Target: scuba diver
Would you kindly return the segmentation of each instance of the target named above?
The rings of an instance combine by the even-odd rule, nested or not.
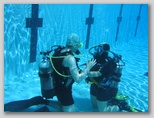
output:
[[[86,63],[86,67],[85,69],[81,71],[78,66],[78,63],[79,59],[75,58],[74,54],[80,54],[80,51],[78,50],[82,45],[82,44],[78,35],[74,33],[67,37],[67,39],[66,46],[53,46],[51,47],[52,49],[46,52],[39,53],[43,55],[43,57],[39,64],[39,73],[38,73],[40,78],[41,88],[42,97],[41,97],[39,96],[33,99],[34,98],[27,100],[29,101],[21,101],[22,102],[29,102],[29,104],[23,104],[26,106],[19,105],[22,109],[28,107],[32,105],[45,103],[47,105],[57,109],[64,112],[76,112],[75,108],[74,101],[72,94],[72,86],[74,82],[80,83],[83,79],[85,79],[91,68],[96,64],[95,59],[91,60]],[[7,111],[11,111],[12,106],[14,102],[12,103],[8,104],[10,103],[4,105],[4,109]],[[58,101],[51,100],[47,100],[54,97],[52,96],[57,96]],[[49,55],[53,50],[54,50],[53,56],[49,57]],[[35,99],[39,101],[35,104]],[[16,103],[20,103],[20,101],[17,101],[19,102],[15,102]],[[43,96],[46,99],[42,99]]]
[[[120,79],[122,75],[122,66],[126,65],[125,64],[122,59],[122,56],[117,54],[116,54],[110,50],[110,45],[106,43],[105,43],[95,46],[94,46],[89,49],[89,53],[93,56],[93,59],[96,59],[96,63],[97,62],[93,68],[92,68],[88,74],[88,77],[86,78],[86,82],[90,84],[90,96],[92,104],[94,109],[97,108],[101,112],[118,112],[124,110],[130,111],[130,112],[134,112],[135,110],[131,107],[127,104],[126,100],[121,97],[122,99],[120,100],[115,98],[119,98],[120,97],[116,97],[118,92],[118,85],[120,81]],[[112,57],[110,56],[109,55],[110,52],[112,55]]]
[[[62,46],[56,48],[54,53],[50,60],[51,60],[51,64],[53,69],[53,71],[52,75],[55,81],[55,86],[54,90],[55,94],[58,99],[57,103],[54,102],[56,101],[52,101],[48,104],[55,108],[59,109],[64,112],[73,112],[77,111],[75,109],[74,100],[72,94],[72,86],[74,82],[79,83],[84,79],[85,79],[91,68],[96,64],[95,60],[88,61],[86,64],[86,68],[83,70],[81,72],[78,66],[78,58],[75,58],[73,53],[79,54],[81,52],[77,49],[80,48],[82,45],[79,37],[77,34],[73,33],[67,39],[66,43],[66,47]],[[56,58],[57,57],[59,58]]]

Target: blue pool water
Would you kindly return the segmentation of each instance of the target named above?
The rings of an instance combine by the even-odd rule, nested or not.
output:
[[[38,18],[42,19],[42,27],[41,24],[38,28],[33,27],[37,29],[37,43],[33,43],[36,48],[36,57],[30,48],[32,32],[31,28],[26,27],[27,22],[25,18],[31,18],[32,8],[32,4],[4,4],[4,103],[7,103],[11,101],[31,98],[34,96],[41,95],[40,88],[40,81],[38,75],[38,63],[41,58],[39,52],[49,50],[51,46],[57,44],[61,45],[65,45],[67,37],[70,33],[77,33],[80,37],[84,45],[82,49],[79,50],[85,55],[81,57],[79,65],[91,59],[91,56],[88,52],[88,50],[91,46],[105,42],[109,43],[111,47],[111,50],[118,54],[122,55],[122,58],[126,65],[123,69],[123,73],[119,87],[119,93],[129,96],[128,102],[134,107],[146,112],[148,111],[148,75],[145,74],[148,72],[148,4],[122,4],[93,4],[92,15],[93,16],[89,17],[90,9],[90,4],[40,4],[38,11]],[[74,83],[73,88],[73,92],[77,111],[81,112],[85,112],[92,111],[92,107],[90,102],[89,91],[89,86],[84,80],[79,84]],[[89,39],[89,44],[86,40],[89,26],[90,26]],[[86,25],[86,20],[91,19]],[[34,25],[37,19],[34,20]],[[33,54],[32,58],[29,57]],[[40,23],[36,23],[37,26]],[[86,48],[86,44],[88,47]]]

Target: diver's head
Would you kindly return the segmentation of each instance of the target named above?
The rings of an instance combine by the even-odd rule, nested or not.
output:
[[[69,36],[68,36],[66,44],[67,49],[68,47],[72,52],[76,52],[75,53],[79,51],[79,50],[77,49],[82,47],[82,44],[78,35],[74,33],[73,33]]]
[[[110,50],[110,45],[106,43],[102,44],[101,44],[97,46],[96,45],[95,52],[96,53],[100,55],[102,55],[104,53],[108,54],[108,53]]]
[[[107,59],[108,55],[109,50],[110,52],[110,45],[106,43],[98,45],[96,49],[95,48],[95,53],[94,57],[98,63],[102,63],[106,60],[104,59]]]
[[[107,52],[110,51],[110,45],[106,43],[104,43],[103,45],[102,43],[103,50]]]

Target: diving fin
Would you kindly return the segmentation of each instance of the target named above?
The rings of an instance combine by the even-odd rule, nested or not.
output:
[[[129,97],[122,94],[117,94],[115,98],[117,99],[115,100],[125,100],[129,98]]]
[[[21,111],[30,107],[31,106],[41,104],[48,104],[49,101],[48,100],[44,100],[43,97],[39,96],[37,96],[30,99],[24,100],[15,101],[4,104],[4,111],[7,112],[16,112]]]

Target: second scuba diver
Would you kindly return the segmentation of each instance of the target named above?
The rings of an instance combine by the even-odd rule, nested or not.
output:
[[[101,112],[115,112],[119,111],[119,107],[116,105],[108,106],[108,101],[109,101],[117,95],[118,91],[118,83],[120,82],[120,78],[122,74],[122,67],[119,63],[119,62],[121,59],[121,55],[116,55],[116,54],[112,52],[113,56],[114,54],[114,58],[109,57],[110,48],[109,44],[105,43],[97,46],[95,46],[89,49],[89,53],[92,54],[94,60],[95,58],[97,62],[93,68],[92,68],[88,74],[88,78],[86,79],[87,83],[91,84],[90,89],[90,96],[93,107],[96,108]]]
[[[116,54],[110,50],[110,45],[106,43],[105,43],[95,46],[94,46],[89,49],[89,53],[93,56],[93,59],[96,59],[96,63],[97,62],[93,68],[90,71],[88,75],[89,76],[86,80],[87,83],[91,84],[90,87],[90,95],[92,104],[94,108],[99,108],[97,109],[101,112],[119,112],[123,111],[128,112],[142,112],[142,111],[132,107],[127,101],[128,98],[129,97],[121,94],[118,94],[118,87],[122,73],[122,67],[126,65],[125,64],[123,60],[121,55]],[[112,55],[112,57],[110,56],[109,55],[110,52]]]

